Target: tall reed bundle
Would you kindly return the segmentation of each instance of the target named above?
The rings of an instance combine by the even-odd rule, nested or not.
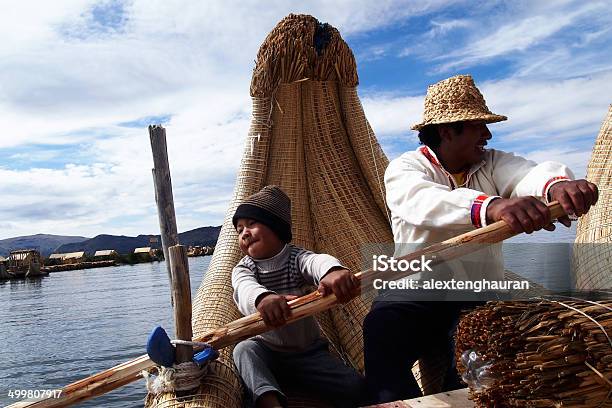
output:
[[[466,315],[461,319],[456,336],[457,345],[456,356],[458,369],[465,369],[460,356],[466,351],[473,350],[479,353],[483,360],[493,362],[488,379],[490,387],[480,390],[470,389],[470,397],[481,407],[612,407],[612,392],[612,299],[596,302],[560,297],[556,299],[543,299],[527,302],[490,302]]]
[[[195,298],[193,310],[193,330],[196,337],[240,317],[232,298],[231,271],[242,256],[231,219],[236,207],[247,197],[269,184],[279,185],[292,199],[293,243],[311,250],[333,254],[354,272],[363,269],[362,247],[370,243],[387,244],[393,242],[384,199],[383,175],[388,163],[364,114],[356,89],[358,78],[353,54],[336,29],[307,15],[289,15],[278,24],[266,38],[259,51],[251,84],[253,116],[234,191],[209,268]],[[362,321],[369,308],[370,300],[358,298],[349,303],[317,316],[323,333],[329,338],[332,350],[348,364],[363,371]],[[150,397],[146,406],[168,407],[178,405],[188,407],[239,407],[242,403],[241,385],[231,357],[232,348],[224,349],[197,394],[189,401],[178,403],[173,394]],[[326,405],[289,392],[291,406],[313,407]]]
[[[577,289],[593,290],[612,289],[612,229],[612,104],[602,125],[594,146],[592,156],[587,169],[587,179],[598,185],[600,194],[599,201],[590,211],[579,220],[573,254],[574,268]]]

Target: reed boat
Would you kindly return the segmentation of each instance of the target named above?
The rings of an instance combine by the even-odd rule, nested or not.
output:
[[[231,271],[241,257],[231,219],[238,203],[268,184],[278,185],[289,195],[293,203],[292,216],[294,243],[317,252],[331,253],[354,271],[363,270],[364,251],[375,251],[393,242],[384,190],[383,175],[388,162],[365,115],[357,93],[358,79],[354,56],[336,29],[307,15],[289,15],[270,32],[259,50],[250,88],[253,107],[252,118],[233,195],[208,269],[193,302],[191,323],[194,339],[207,342],[220,352],[219,358],[209,363],[209,370],[193,391],[186,395],[173,392],[150,393],[145,400],[145,407],[180,407],[223,408],[243,406],[243,394],[240,380],[232,360],[232,348],[237,341],[268,329],[257,315],[242,317],[232,299]],[[322,298],[314,293],[290,303],[295,315],[302,317],[315,312],[322,332],[330,343],[331,351],[348,365],[363,373],[363,354],[362,323],[373,299],[373,294],[356,298],[344,305],[336,305],[333,296]],[[612,176],[612,112],[604,122],[589,167],[588,179],[600,185],[601,193],[599,205],[579,222],[577,241],[612,243],[612,228],[607,220],[612,212],[611,182]],[[49,399],[33,403],[18,403],[11,407],[41,407],[66,406],[103,393],[140,378],[142,370],[154,371],[152,360],[144,355],[136,359],[67,386],[63,397],[56,401]],[[440,390],[444,361],[439,356],[433,355],[418,362],[413,369],[425,394],[434,394],[415,401],[402,401],[380,407],[447,406],[469,407],[475,404],[468,399],[468,390],[436,395]],[[575,253],[578,289],[610,284],[611,257],[593,259],[593,253]],[[509,228],[502,222],[462,236],[457,240],[434,245],[432,251],[455,250],[481,234],[494,233],[499,241],[509,237]],[[328,403],[296,390],[287,390],[290,407],[328,407]],[[602,388],[612,381],[612,358],[597,362],[593,366],[603,377]],[[612,333],[612,319],[608,318],[597,323]],[[359,274],[361,280],[371,277],[370,270]],[[539,287],[534,296],[543,296]],[[604,398],[600,406],[610,406]],[[595,329],[593,337],[602,337]]]
[[[40,271],[43,264],[41,256],[38,251],[31,249],[25,249],[23,250],[16,250],[11,252],[8,258],[7,273],[11,278],[23,278],[40,276],[47,273]]]

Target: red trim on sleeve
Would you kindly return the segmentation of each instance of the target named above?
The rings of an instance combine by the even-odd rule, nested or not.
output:
[[[482,223],[480,217],[480,213],[483,203],[489,196],[485,195],[479,195],[474,201],[471,208],[470,215],[472,224],[477,228],[482,228]]]
[[[548,180],[544,186],[542,193],[542,197],[546,197],[548,189],[551,184],[552,183],[558,180],[569,180],[569,178],[565,176],[556,176],[558,177],[554,177]]]

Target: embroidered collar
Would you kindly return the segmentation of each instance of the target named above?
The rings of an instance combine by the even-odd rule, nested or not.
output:
[[[419,151],[433,164],[441,169],[448,175],[452,177],[452,174],[445,169],[437,158],[436,154],[429,147],[424,145],[424,146],[419,147]],[[466,184],[468,178],[473,174],[481,167],[486,164],[486,160],[482,160],[480,163],[472,166],[467,173],[466,178]]]

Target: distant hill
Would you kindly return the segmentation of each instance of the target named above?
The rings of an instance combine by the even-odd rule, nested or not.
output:
[[[132,253],[136,247],[146,247],[161,248],[161,239],[159,235],[139,235],[135,237],[107,235],[99,235],[95,237],[81,242],[70,243],[57,248],[56,252],[61,253],[85,251],[88,254],[92,254],[99,250],[104,250],[113,249],[122,254]],[[181,233],[179,233],[179,241],[181,245],[190,246],[188,245],[213,246],[216,244],[221,227],[212,227],[202,227]],[[157,243],[151,243],[151,238],[155,239]]]
[[[77,236],[62,236],[46,234],[36,234],[36,235],[16,237],[0,240],[0,255],[6,257],[11,251],[19,249],[35,249],[40,251],[43,256],[48,256],[61,246],[67,244],[82,242],[90,238]]]

